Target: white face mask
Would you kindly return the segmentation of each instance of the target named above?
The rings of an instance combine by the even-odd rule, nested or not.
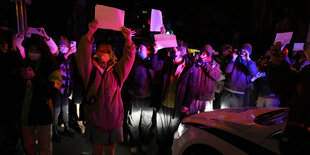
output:
[[[61,47],[60,46],[59,51],[63,54],[67,53],[69,49],[67,48],[69,47]]]
[[[28,53],[28,55],[31,61],[36,62],[41,59],[41,54],[39,53]]]
[[[98,59],[102,62],[107,63],[110,59],[110,54],[101,54],[103,55],[98,55]]]

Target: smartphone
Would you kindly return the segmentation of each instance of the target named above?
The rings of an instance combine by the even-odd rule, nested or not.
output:
[[[30,30],[30,34],[31,33],[40,35],[41,34],[41,30],[38,28],[30,28],[29,32]]]
[[[72,47],[76,47],[76,41],[70,41],[70,45],[71,49]]]

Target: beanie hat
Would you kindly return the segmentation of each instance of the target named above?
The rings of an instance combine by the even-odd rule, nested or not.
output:
[[[209,53],[214,53],[214,51],[211,45],[210,44],[206,44],[204,47],[204,50]]]
[[[226,45],[223,45],[222,49],[222,53],[224,51],[226,51],[232,52],[232,46],[228,44],[224,44]]]
[[[69,49],[70,45],[69,42],[65,37],[61,36],[59,40],[59,46],[64,45],[68,47]]]
[[[250,43],[246,43],[244,44],[243,44],[241,49],[247,50],[251,56],[252,50],[252,45]]]

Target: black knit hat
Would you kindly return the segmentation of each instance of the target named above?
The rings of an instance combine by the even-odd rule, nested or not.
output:
[[[241,49],[247,50],[251,56],[252,50],[252,45],[250,43],[246,43],[244,44],[243,44]]]

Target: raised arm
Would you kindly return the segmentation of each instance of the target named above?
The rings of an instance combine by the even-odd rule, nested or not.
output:
[[[20,54],[24,60],[25,56],[26,58],[25,51],[25,50],[23,46],[22,47],[22,43],[24,39],[24,32],[22,32],[20,33],[15,36],[15,40],[16,46],[19,50],[20,52]]]
[[[288,62],[287,62],[284,54],[280,53],[281,45],[281,43],[276,43],[276,45],[272,45],[270,48],[271,59],[271,63],[268,67],[267,74],[267,83],[270,89],[271,90],[278,95],[291,95],[296,90],[297,80],[296,82],[297,76],[297,71],[291,68]]]
[[[154,70],[158,71],[162,70],[164,65],[164,61],[162,60],[158,60],[158,51],[157,46],[155,41],[154,43],[154,52],[151,58],[151,65]]]
[[[28,29],[29,33],[36,34],[41,36],[44,37],[45,42],[48,46],[50,50],[53,55],[57,54],[58,50],[58,47],[52,38],[46,34],[45,29],[43,27],[39,28],[31,28],[31,27]]]
[[[92,53],[94,38],[93,40],[93,35],[97,29],[98,23],[96,19],[90,23],[89,24],[89,31],[82,37],[80,41],[77,49],[77,53],[75,55],[77,67],[78,71],[80,75],[83,80],[84,85],[85,89],[88,84],[90,73],[93,67],[92,62]]]
[[[35,28],[29,27],[24,30],[24,31],[20,33],[15,36],[16,45],[19,50],[22,57],[23,58],[25,58],[25,51],[23,45],[22,47],[22,43],[24,40],[25,36],[28,37],[26,36],[30,37],[32,33],[33,34],[36,34],[41,36],[44,37],[45,42],[48,46],[50,50],[53,55],[57,54],[58,50],[58,48],[56,44],[52,38],[47,35],[44,29],[45,28]]]
[[[125,43],[123,51],[123,55],[120,60],[115,66],[115,73],[116,71],[119,80],[121,87],[128,76],[128,75],[132,67],[133,63],[135,59],[135,55],[136,49],[131,37],[131,30],[123,26],[121,31],[125,39]]]

